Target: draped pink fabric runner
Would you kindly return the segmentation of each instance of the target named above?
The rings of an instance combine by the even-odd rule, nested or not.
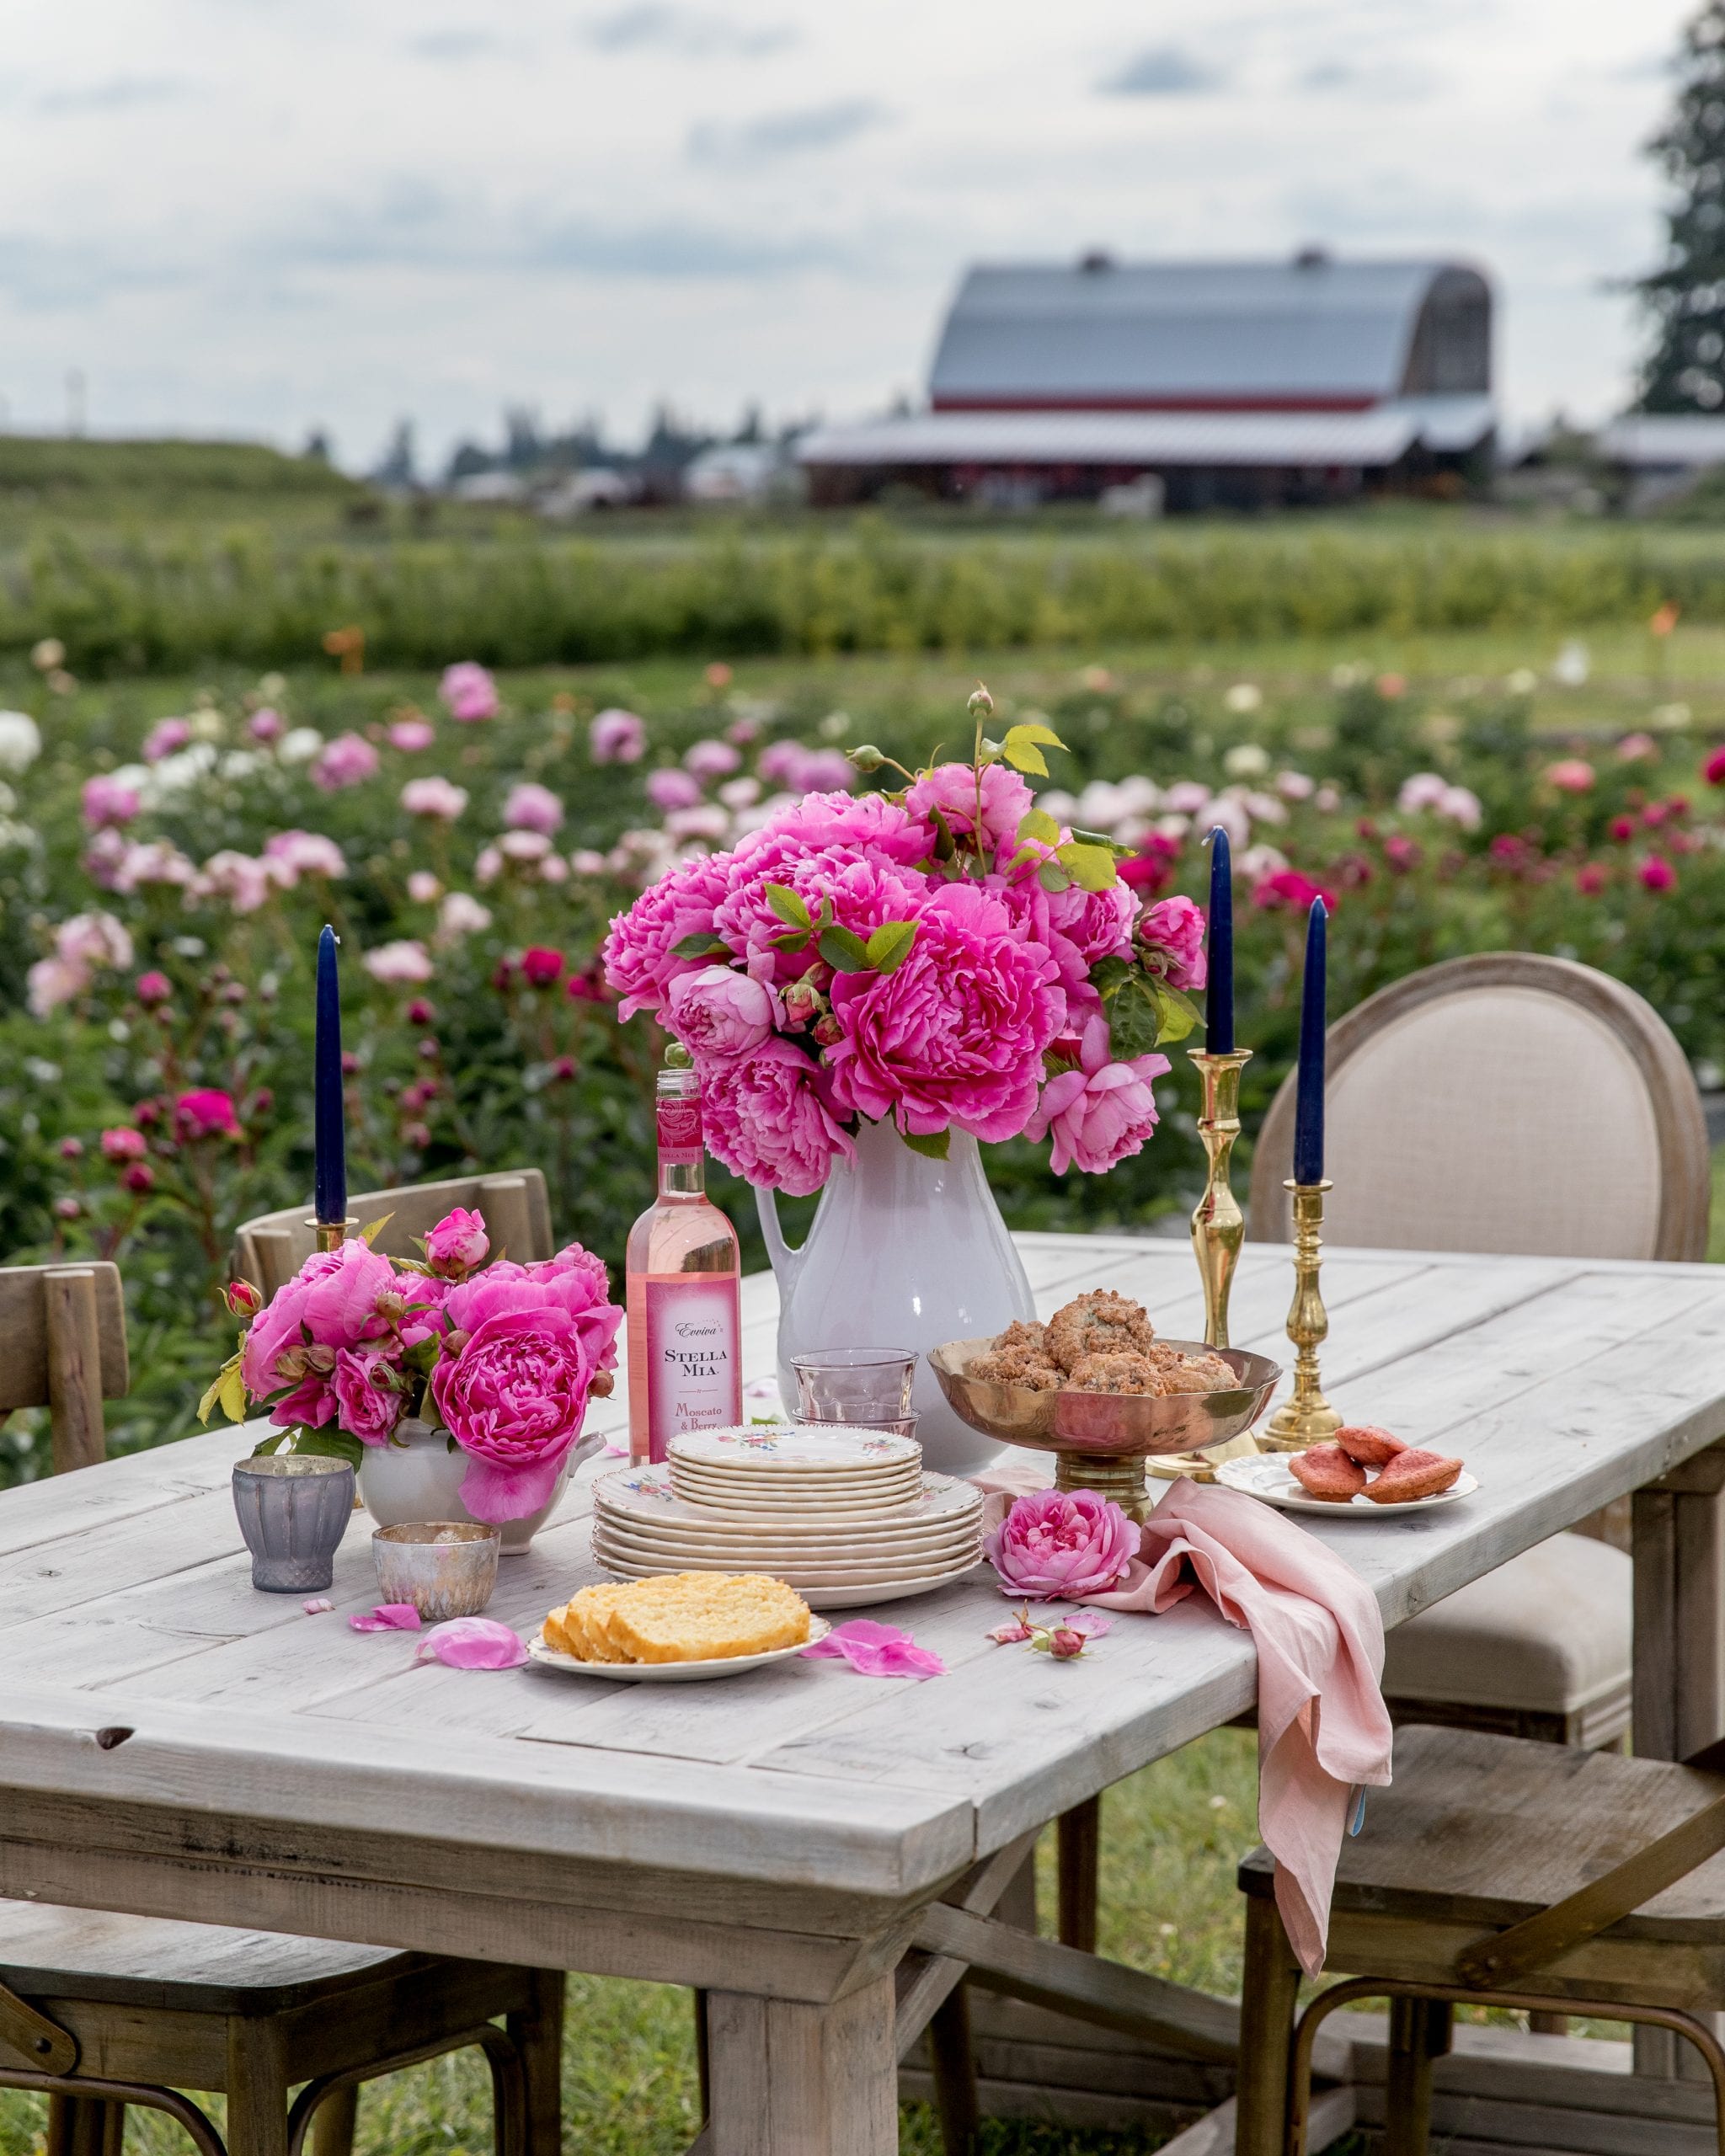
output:
[[[1391,1729],[1380,1687],[1385,1641],[1376,1598],[1343,1559],[1284,1514],[1242,1493],[1184,1480],[1172,1482],[1143,1529],[1140,1551],[1119,1588],[1081,1598],[1099,1607],[1156,1614],[1199,1588],[1229,1624],[1249,1630],[1258,1653],[1260,1831],[1276,1860],[1275,1895],[1290,1941],[1308,1975],[1321,1970],[1335,1873],[1354,1785],[1386,1785],[1391,1779]],[[996,1493],[989,1508],[991,1526],[1026,1489],[1047,1486],[1044,1475],[1011,1469],[974,1478],[980,1487]]]

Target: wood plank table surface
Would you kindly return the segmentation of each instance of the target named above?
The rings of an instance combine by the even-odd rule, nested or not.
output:
[[[332,1615],[250,1589],[227,1479],[253,1433],[228,1429],[0,1494],[0,1894],[681,1983],[709,1991],[712,2156],[881,2156],[897,2147],[895,1988],[936,1997],[980,1918],[926,1910],[938,1899],[985,1912],[1028,1835],[1063,1811],[1248,1707],[1255,1688],[1251,1643],[1194,1599],[1158,1618],[1126,1619],[1082,1662],[1057,1666],[986,1639],[1003,1606],[989,1573],[885,1612],[944,1656],[951,1673],[926,1684],[867,1681],[836,1661],[794,1662],[714,1684],[647,1689],[528,1669],[482,1674],[415,1664],[410,1636],[352,1633],[344,1615],[378,1598],[361,1519],[338,1552]],[[1464,1455],[1482,1487],[1466,1502],[1420,1515],[1311,1524],[1370,1582],[1391,1625],[1616,1497],[1668,1478],[1671,1562],[1638,1564],[1637,1729],[1640,1748],[1672,1757],[1718,1732],[1717,1604],[1706,1642],[1690,1639],[1701,1572],[1681,1502],[1719,1481],[1696,1457],[1725,1437],[1725,1267],[1330,1250],[1326,1388],[1346,1412]],[[1104,1283],[1141,1299],[1170,1336],[1198,1334],[1202,1308],[1189,1249],[1152,1240],[1030,1235],[1017,1238],[1044,1314],[1083,1286]],[[526,1556],[505,1561],[490,1613],[528,1632],[550,1605],[594,1578],[585,1478]],[[1249,1246],[1233,1291],[1235,1342],[1277,1354],[1292,1280],[1286,1250]],[[771,1373],[777,1294],[767,1275],[745,1283],[745,1374]],[[620,1434],[627,1420],[620,1396],[595,1409],[595,1426]]]

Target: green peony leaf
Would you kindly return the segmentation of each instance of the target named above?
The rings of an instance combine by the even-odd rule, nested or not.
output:
[[[1055,857],[1073,881],[1086,890],[1093,893],[1108,889],[1119,881],[1113,855],[1108,849],[1074,841],[1059,847]]]
[[[1048,767],[1040,749],[1045,745],[1065,749],[1065,745],[1053,730],[1038,723],[1022,723],[1009,728],[1001,746],[1005,760],[1019,771],[1035,776],[1048,776]]]
[[[788,887],[769,883],[765,889],[765,894],[771,907],[779,918],[788,925],[808,931],[813,925],[807,906],[798,894]]]
[[[1073,880],[1054,858],[1044,862],[1039,871],[1039,879],[1043,888],[1050,894],[1058,894],[1070,889]]]
[[[890,921],[884,924],[871,934],[865,947],[866,963],[881,974],[889,974],[896,969],[910,954],[920,926],[916,921]]]
[[[694,958],[709,955],[731,956],[729,947],[717,937],[706,932],[697,932],[682,939],[672,947],[672,954],[681,958]]]
[[[817,946],[820,957],[837,972],[851,974],[868,970],[870,963],[863,942],[853,932],[840,926],[833,926],[820,933]]]
[[[938,804],[931,804],[929,814],[937,832],[934,857],[937,862],[948,862],[955,858],[957,850],[955,840],[943,812]]]
[[[944,1130],[933,1134],[918,1134],[900,1130],[900,1135],[909,1150],[930,1159],[943,1161],[948,1159],[949,1151],[949,1131]]]
[[[1015,835],[1021,845],[1031,841],[1049,846],[1057,846],[1060,841],[1060,827],[1054,818],[1043,810],[1033,808],[1021,820]]]

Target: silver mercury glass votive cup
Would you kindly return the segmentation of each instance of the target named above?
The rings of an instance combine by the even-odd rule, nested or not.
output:
[[[373,1531],[372,1550],[380,1590],[385,1603],[410,1603],[426,1620],[435,1621],[478,1614],[486,1607],[495,1586],[501,1541],[499,1528],[471,1522],[424,1522],[398,1524]]]
[[[249,1458],[236,1463],[232,1471],[233,1501],[241,1531],[253,1559],[253,1587],[271,1593],[317,1592],[332,1584],[334,1555],[353,1515],[355,1475],[348,1461],[323,1456],[283,1454]]]

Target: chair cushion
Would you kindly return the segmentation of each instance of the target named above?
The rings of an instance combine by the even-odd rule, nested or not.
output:
[[[1579,1713],[1626,1690],[1631,1678],[1632,1629],[1632,1562],[1626,1554],[1592,1539],[1562,1533],[1508,1561],[1394,1629],[1387,1636],[1383,1688],[1386,1696],[1567,1715]]]
[[[258,2014],[281,2011],[374,1977],[392,1963],[403,1970],[425,1961],[422,1956],[294,1936],[21,1902],[0,1903],[0,1983],[27,1998],[56,1998],[195,2012]]]

